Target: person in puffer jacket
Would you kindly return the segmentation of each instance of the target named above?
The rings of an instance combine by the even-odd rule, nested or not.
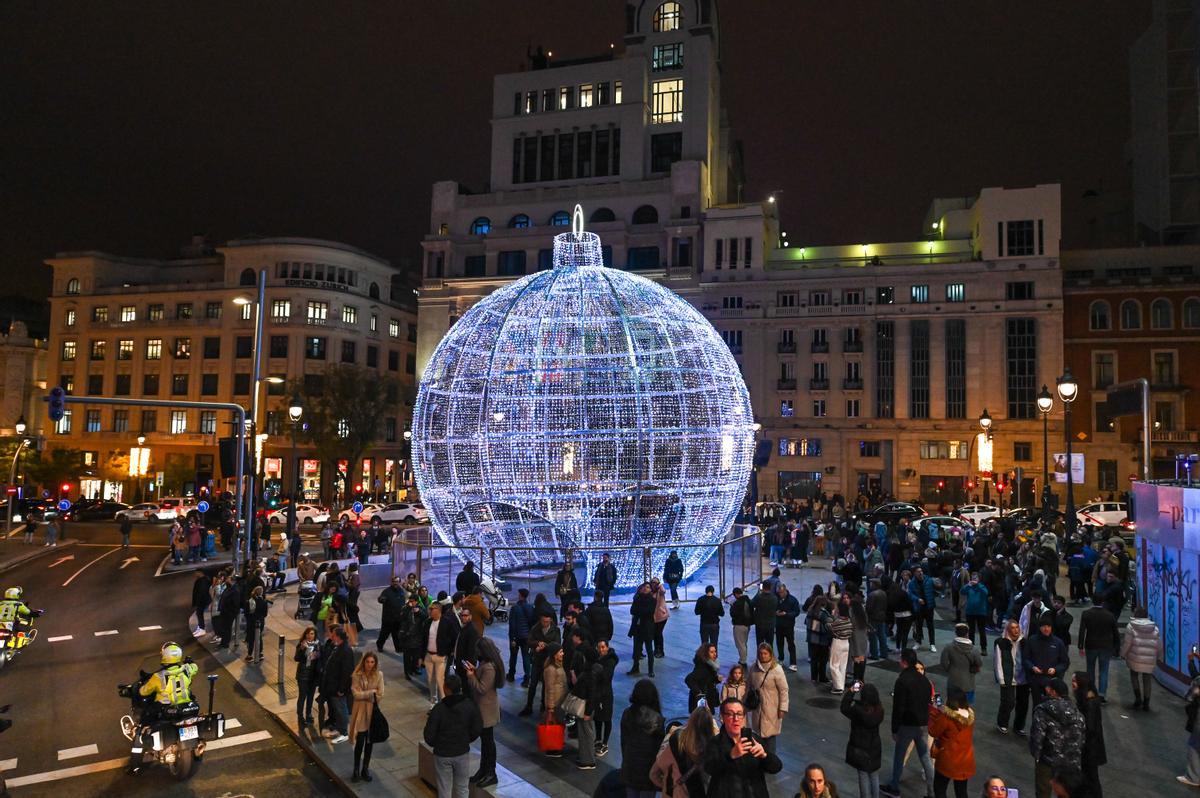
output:
[[[1120,652],[1129,667],[1135,700],[1133,709],[1149,710],[1149,703],[1153,672],[1157,662],[1163,656],[1163,643],[1159,629],[1155,623],[1147,617],[1146,607],[1137,607],[1126,629]]]
[[[1000,688],[1000,703],[997,716],[997,729],[1004,734],[1009,733],[1009,720],[1015,707],[1016,713],[1014,725],[1017,734],[1024,735],[1024,727],[1030,701],[1030,689],[1025,681],[1023,664],[1021,658],[1021,641],[1018,622],[1011,620],[1006,622],[1004,634],[994,643],[994,673],[996,681]]]
[[[947,673],[947,693],[956,688],[964,692],[968,704],[974,704],[975,684],[975,676],[982,668],[982,658],[969,637],[968,626],[960,623],[955,626],[956,637],[950,646],[943,648],[940,659],[940,663]]]
[[[1067,685],[1063,679],[1055,677],[1046,687],[1047,698],[1034,709],[1032,724],[1029,740],[1029,750],[1035,761],[1036,798],[1049,798],[1052,794],[1050,780],[1055,771],[1060,768],[1079,770],[1081,766],[1085,732],[1085,720],[1069,696]]]

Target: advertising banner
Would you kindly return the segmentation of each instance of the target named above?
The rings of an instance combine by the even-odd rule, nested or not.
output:
[[[1070,466],[1071,480],[1075,485],[1084,483],[1085,463],[1084,455],[1080,453],[1072,453]],[[1056,482],[1067,483],[1067,455],[1063,453],[1054,453],[1053,458],[1054,477]]]

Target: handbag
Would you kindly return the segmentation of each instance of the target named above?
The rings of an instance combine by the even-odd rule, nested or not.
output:
[[[545,721],[537,726],[538,748],[543,752],[561,751],[565,745],[565,726],[554,722],[552,713],[547,713]]]
[[[390,730],[389,725],[378,704],[377,696],[373,705],[368,734],[368,739],[372,744],[385,742],[390,737]]]
[[[568,692],[561,701],[559,707],[565,714],[577,717],[582,717],[586,712],[586,703],[584,699]]]

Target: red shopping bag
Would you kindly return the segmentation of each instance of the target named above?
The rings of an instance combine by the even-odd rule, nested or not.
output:
[[[565,746],[565,725],[556,722],[552,713],[547,713],[545,720],[537,726],[538,744],[541,752],[562,751]]]

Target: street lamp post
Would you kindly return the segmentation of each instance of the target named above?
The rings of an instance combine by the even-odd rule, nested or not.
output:
[[[983,431],[986,440],[991,440],[992,433],[993,419],[985,407],[979,418],[979,422],[980,426]],[[985,484],[985,501],[991,498],[988,492],[991,488]],[[980,453],[980,457],[982,457],[983,443],[981,440]]]
[[[16,499],[15,483],[17,470],[20,457],[28,442],[24,435],[27,429],[27,425],[23,415],[18,418],[15,426],[15,430],[19,439],[18,446],[14,455],[10,471],[10,477],[8,485],[10,492],[7,497],[7,515],[5,541],[11,533],[13,520],[13,506]]]
[[[1048,468],[1048,418],[1053,406],[1053,397],[1044,383],[1037,397],[1037,405],[1043,419],[1043,439],[1042,476],[1043,480],[1042,499],[1042,512],[1044,516],[1048,511],[1051,499],[1050,479]]]
[[[297,524],[296,519],[296,508],[300,479],[300,471],[296,453],[296,433],[303,411],[303,406],[299,395],[294,393],[289,403],[288,414],[291,425],[291,451],[290,458],[292,479],[290,493],[290,500],[288,505],[287,524],[289,536],[295,533]]]
[[[1068,540],[1076,532],[1077,522],[1073,491],[1071,423],[1071,405],[1078,395],[1078,385],[1068,367],[1057,381],[1057,391],[1060,399],[1064,405],[1064,432],[1066,447],[1066,461],[1067,479],[1065,519],[1065,527]]]
[[[257,416],[259,401],[259,388],[261,364],[261,352],[264,327],[265,293],[267,273],[265,269],[260,269],[257,276],[257,299],[241,296],[233,300],[237,306],[255,303],[255,324],[253,340],[253,370],[251,383],[253,387],[251,413],[251,435],[257,432]],[[241,546],[235,548],[235,571],[238,567],[237,556],[241,552],[243,563],[248,558],[252,545],[252,536],[256,535],[254,510],[255,502],[255,479],[253,473],[246,476],[250,486],[245,492],[244,525],[243,530],[245,535]]]

